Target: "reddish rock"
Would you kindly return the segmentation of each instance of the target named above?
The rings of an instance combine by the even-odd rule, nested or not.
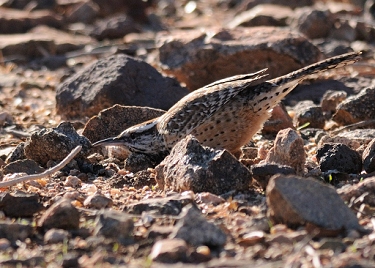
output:
[[[289,166],[295,169],[298,175],[304,172],[304,167],[306,158],[306,154],[304,148],[304,142],[295,130],[289,128],[280,131],[277,135],[274,143],[274,147],[270,150],[265,161],[268,163],[276,163]]]
[[[293,121],[286,110],[284,105],[280,104],[273,108],[271,117],[264,123],[262,130],[262,134],[277,134],[280,130],[288,128],[294,128],[293,123]]]
[[[327,37],[332,29],[335,21],[333,16],[331,12],[324,10],[318,10],[310,8],[300,10],[302,11],[295,23],[299,31],[311,39],[322,38]]]
[[[74,229],[78,229],[79,225],[79,218],[80,216],[78,210],[71,204],[71,200],[62,198],[51,206],[48,210],[47,209],[39,220],[38,225],[39,226],[46,230],[54,228],[61,229],[69,230]]]
[[[375,87],[370,87],[372,88],[367,88],[363,90],[358,94],[350,97],[337,106],[337,112],[334,114],[333,119],[336,122],[341,125],[347,125],[366,120],[372,120],[375,116]]]
[[[157,38],[157,42],[159,46],[159,59],[163,69],[168,73],[172,74],[180,81],[185,83],[190,90],[194,90],[217,80],[234,75],[258,71],[264,68],[268,68],[269,77],[272,78],[283,75],[312,63],[318,61],[320,54],[319,50],[300,34],[286,29],[273,27],[255,27],[243,28],[239,27],[231,30],[219,29],[206,29],[205,33],[200,30],[184,31],[177,31],[159,34]]]

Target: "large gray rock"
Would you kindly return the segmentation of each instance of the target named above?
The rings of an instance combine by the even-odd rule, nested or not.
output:
[[[159,59],[163,69],[167,72],[174,75],[178,80],[185,83],[190,90],[194,90],[214,81],[234,75],[258,71],[264,68],[268,68],[269,77],[271,78],[286,74],[319,60],[320,54],[319,50],[304,37],[300,34],[286,29],[274,27],[255,27],[243,28],[239,27],[231,30],[221,29],[213,29],[185,31],[180,30],[161,34],[157,37],[157,43],[159,47]]]
[[[72,76],[59,85],[56,92],[56,101],[57,113],[67,118],[81,118],[86,116],[91,117],[106,108],[118,104],[133,106],[145,106],[167,110],[188,92],[185,88],[181,87],[175,79],[163,76],[154,68],[142,60],[121,54],[112,56],[101,59]]]
[[[309,224],[324,229],[335,231],[355,229],[356,230],[362,230],[355,215],[347,206],[336,192],[334,188],[309,178],[302,178],[295,176],[277,175],[271,178],[266,191],[269,217],[275,223],[283,223],[290,226],[294,226]]]
[[[216,194],[223,194],[232,190],[248,190],[251,180],[251,172],[233,156],[225,150],[216,150],[209,147],[202,146],[192,135],[189,135],[177,143],[173,148],[170,154],[155,168],[156,172],[156,179],[160,189],[168,189],[179,192],[189,190],[196,192],[210,192]]]

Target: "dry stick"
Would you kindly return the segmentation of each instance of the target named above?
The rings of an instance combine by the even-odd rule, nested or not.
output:
[[[40,174],[28,175],[12,180],[3,182],[0,182],[0,188],[2,188],[14,185],[18,183],[25,182],[31,180],[41,179],[41,178],[49,176],[58,171],[64,167],[81,151],[82,147],[83,146],[78,146],[68,154],[60,163],[53,167]]]
[[[367,121],[362,121],[345,126],[342,127],[336,130],[331,131],[330,133],[334,135],[341,133],[342,131],[349,130],[347,131],[355,129],[362,127],[365,127],[369,125],[371,125],[375,123],[375,120],[365,120]]]

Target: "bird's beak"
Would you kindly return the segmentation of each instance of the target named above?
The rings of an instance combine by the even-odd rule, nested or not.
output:
[[[111,137],[113,138],[109,138],[98,141],[92,144],[93,147],[102,146],[120,146],[124,144],[122,140],[117,137]]]

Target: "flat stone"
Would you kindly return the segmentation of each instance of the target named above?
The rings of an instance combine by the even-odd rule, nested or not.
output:
[[[99,14],[99,6],[93,2],[91,1],[81,1],[83,2],[79,2],[72,7],[65,15],[65,20],[70,23],[82,22],[83,23],[88,24],[92,23]]]
[[[18,56],[19,57],[43,57],[41,50],[45,51],[53,55],[56,51],[56,45],[52,39],[45,36],[41,36],[38,34],[28,33],[23,34],[0,35],[0,49],[5,57],[11,56],[14,57]]]
[[[24,159],[26,160],[18,160],[14,162],[12,162],[8,164],[2,168],[4,174],[17,173],[36,174],[41,173],[45,171],[45,169],[39,166],[37,162],[34,161],[29,159]]]
[[[176,80],[172,78],[164,76],[158,72],[155,68],[143,61],[123,54],[119,54],[101,59],[88,66],[67,79],[59,85],[56,91],[56,103],[57,113],[66,118],[81,118],[86,116],[90,117],[97,114],[102,110],[117,104],[135,106],[145,106],[167,110],[181,98],[188,93],[186,89],[180,86]]]
[[[186,31],[178,30],[159,34],[156,41],[159,47],[159,60],[165,72],[172,74],[181,82],[185,83],[190,90],[194,90],[217,80],[235,75],[255,72],[268,67],[269,79],[280,76],[315,62],[319,59],[320,53],[317,48],[301,35],[288,29],[273,27],[250,27],[246,28],[238,27],[230,30],[213,28]]]
[[[362,145],[366,145],[372,141],[375,137],[375,129],[368,128],[366,129],[358,129],[342,132],[336,135],[339,137],[344,137],[350,140],[355,141]]]
[[[250,170],[252,174],[254,180],[265,190],[271,177],[276,174],[291,175],[296,173],[294,169],[292,167],[285,165],[278,164],[264,163],[260,163],[251,166]]]
[[[92,143],[103,139],[116,136],[126,129],[137,124],[141,123],[160,116],[166,112],[162,110],[146,107],[124,106],[117,104],[109,108],[100,111],[98,115],[92,117],[86,124],[83,130],[82,134],[89,139]]]
[[[125,206],[124,211],[125,211],[131,214],[141,214],[145,211],[155,211],[161,215],[179,215],[181,212],[183,207],[189,204],[195,203],[191,196],[189,196],[178,194],[176,194],[171,196],[163,198],[153,198],[142,200],[138,202]]]
[[[214,194],[223,194],[232,190],[248,190],[251,182],[251,176],[250,171],[231,154],[225,150],[215,150],[209,147],[202,146],[193,136],[189,135],[177,143],[173,148],[170,154],[155,168],[156,174],[156,180],[160,189],[168,189],[180,192],[190,190],[194,192],[210,192]]]
[[[40,211],[44,208],[42,204],[39,200],[39,196],[36,194],[29,194],[21,192],[17,192],[13,194],[8,193],[4,192],[0,194],[0,210],[4,212],[4,214],[8,217],[20,218],[25,217],[32,217],[34,213],[36,213]]]
[[[265,26],[287,26],[287,19],[293,16],[293,12],[291,8],[279,5],[271,4],[260,4],[255,7],[249,10],[242,12],[235,16],[235,17],[232,21],[228,23],[228,28],[235,28],[240,26],[244,27]]]
[[[39,25],[46,25],[54,27],[58,27],[62,25],[62,18],[58,15],[46,10],[34,11],[27,11],[5,8],[0,7],[0,33],[7,34],[24,33],[30,29]],[[3,37],[0,37],[1,41]]]
[[[76,34],[72,34],[52,28],[45,26],[41,25],[34,28],[29,31],[29,33],[35,36],[43,37],[47,39],[53,40],[54,44],[55,44],[56,50],[54,54],[59,54],[57,55],[68,53],[66,52],[77,50],[82,48],[86,45],[92,45],[96,42],[94,39],[87,36],[80,35]]]
[[[329,90],[327,90],[324,94],[321,101],[321,107],[324,112],[329,112],[331,113],[336,112],[336,108],[338,104],[339,104],[346,99],[347,95],[347,92],[343,91]]]
[[[130,33],[137,33],[141,32],[141,26],[134,21],[131,17],[121,14],[122,15],[113,16],[97,21],[94,26],[90,34],[90,35],[98,40],[111,39],[121,38]]]
[[[34,228],[30,225],[21,224],[16,222],[8,222],[0,221],[0,238],[5,238],[14,243],[18,240],[23,241],[27,238],[32,236],[34,232]]]
[[[339,231],[355,229],[356,230],[362,230],[355,215],[347,206],[337,193],[334,188],[310,178],[303,178],[292,176],[277,175],[272,177],[267,187],[266,193],[268,208],[268,215],[273,223],[282,223],[292,227],[302,225],[308,224],[332,231]]]
[[[24,142],[20,142],[12,152],[8,155],[6,159],[6,163],[10,163],[19,160],[26,159],[26,157],[24,151],[24,147],[25,143]]]

